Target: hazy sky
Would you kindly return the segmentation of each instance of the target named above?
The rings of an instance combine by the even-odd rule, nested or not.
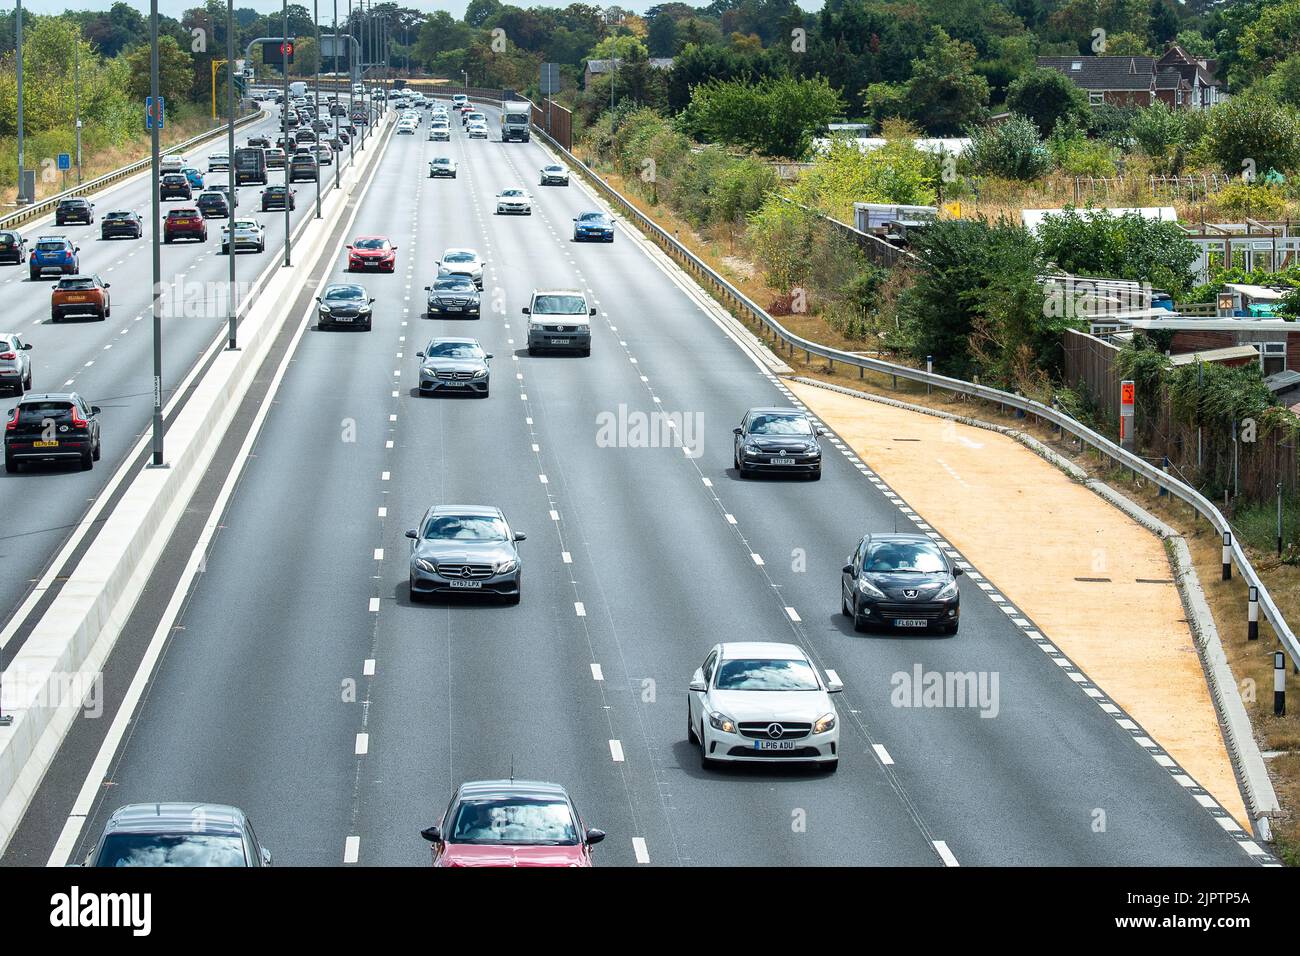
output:
[[[44,14],[57,14],[70,10],[107,10],[112,6],[113,0],[73,0],[22,0],[23,9]],[[397,0],[401,5],[428,12],[445,10],[460,18],[463,14],[469,0],[404,0]],[[176,17],[188,9],[202,4],[193,0],[158,0],[160,13]],[[253,8],[264,14],[282,9],[282,3],[277,0],[235,0],[235,8]],[[539,6],[566,7],[572,0],[512,0],[515,6]],[[659,0],[624,0],[620,5],[640,13]],[[318,0],[322,16],[333,15],[333,0]],[[149,0],[128,0],[131,4],[147,14]],[[597,6],[608,6],[614,0],[585,0]],[[693,6],[706,6],[708,0],[682,0]],[[297,0],[311,10],[312,0]],[[340,10],[347,10],[347,0],[339,0]],[[806,10],[809,5],[801,4]]]

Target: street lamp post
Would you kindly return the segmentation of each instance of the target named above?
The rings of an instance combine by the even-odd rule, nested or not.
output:
[[[316,46],[315,93],[313,111],[314,116],[318,121],[321,96],[320,69],[320,41],[321,37],[319,19],[318,0],[313,0],[313,16],[316,35]],[[315,219],[321,219],[320,175],[320,164],[319,143],[317,143],[314,152],[316,160],[316,208]]]
[[[233,8],[233,0],[227,0],[227,66],[228,84],[227,101],[228,123],[227,137],[228,145],[227,156],[228,162],[227,189],[230,205],[228,259],[228,279],[229,283],[227,307],[228,323],[228,349],[237,350],[237,320],[238,302],[236,280],[235,210],[237,206],[237,172],[235,162],[235,105],[234,88],[235,44]]]
[[[285,239],[283,268],[292,266],[291,253],[291,233],[290,198],[291,186],[290,163],[290,144],[288,118],[290,106],[288,70],[288,29],[287,0],[282,0],[282,18],[281,63],[283,74],[283,132],[285,159],[284,172],[285,198],[284,208],[285,218]]]
[[[160,303],[162,286],[161,277],[159,168],[160,158],[160,128],[163,112],[159,109],[160,99],[158,28],[158,0],[151,0],[150,23],[150,85],[154,114],[150,123],[151,147],[152,266],[153,289],[152,304],[153,358],[153,388],[152,467],[164,467],[164,427],[162,407],[162,332]]]
[[[348,0],[349,51],[348,55],[349,73],[349,127],[350,131],[349,140],[349,153],[352,164],[355,169],[355,151],[358,132],[352,119],[354,112],[354,86],[358,79],[357,64],[353,62],[354,42],[354,26],[352,14],[352,0]]]
[[[339,76],[338,69],[338,53],[339,39],[337,19],[338,5],[338,0],[333,0],[333,49],[334,53],[333,62],[333,68],[335,95],[335,105],[331,106],[331,112],[334,122],[334,138],[337,143],[339,139],[339,123],[337,111],[341,104],[341,97],[338,92],[337,85]],[[334,189],[340,188],[341,154],[341,149],[334,163],[335,170]],[[349,91],[351,86],[349,82]]]
[[[83,180],[82,171],[82,154],[81,135],[82,123],[80,115],[79,54],[81,35],[81,29],[78,23],[76,35],[74,37],[74,106],[76,150],[77,182],[80,186]]]
[[[35,198],[25,196],[24,169],[24,123],[23,114],[24,98],[23,81],[24,77],[23,66],[23,34],[22,25],[23,21],[22,0],[17,0],[16,13],[16,57],[17,79],[17,141],[18,187],[17,198],[20,205]]]

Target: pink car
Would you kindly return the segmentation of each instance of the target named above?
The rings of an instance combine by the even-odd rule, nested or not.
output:
[[[533,781],[498,780],[463,783],[456,791],[440,823],[420,832],[432,845],[432,864],[439,867],[475,866],[536,867],[592,867],[591,847],[605,838],[603,830],[585,828],[567,792],[559,785]]]

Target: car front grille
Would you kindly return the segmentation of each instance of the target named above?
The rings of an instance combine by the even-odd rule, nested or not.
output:
[[[436,372],[436,377],[441,380],[462,381],[471,380],[474,376],[472,372],[466,371],[456,371],[440,370]]]
[[[491,565],[475,564],[449,564],[436,564],[437,571],[440,576],[448,578],[475,579],[485,579],[491,577],[494,569]]]
[[[941,618],[945,612],[945,607],[942,603],[932,602],[879,602],[874,605],[874,609],[883,617],[893,618],[920,619],[932,620]]]
[[[817,747],[804,747],[791,750],[758,750],[751,747],[735,746],[728,750],[728,756],[770,759],[807,759],[821,756]]]
[[[742,736],[757,739],[798,739],[808,736],[811,731],[811,724],[806,722],[764,721],[766,722],[741,722],[737,725]],[[782,731],[779,736],[774,737],[769,733],[769,729],[774,723],[780,725]]]

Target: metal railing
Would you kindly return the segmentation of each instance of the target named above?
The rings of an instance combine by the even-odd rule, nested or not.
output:
[[[62,199],[88,195],[104,187],[148,169],[152,161],[150,157],[114,170],[64,191],[25,206],[13,213],[0,217],[0,229],[13,228],[53,210]],[[227,127],[223,125],[166,148],[167,153],[182,151],[205,143],[213,139],[225,136]],[[243,126],[263,116],[261,110],[244,115],[236,120],[236,126]]]
[[[696,276],[719,292],[731,307],[749,315],[779,345],[784,345],[791,354],[802,350],[809,362],[814,355],[827,360],[832,368],[836,362],[911,381],[1018,410],[1077,438],[1108,458],[1187,503],[1218,532],[1227,545],[1229,560],[1234,564],[1249,587],[1255,589],[1260,610],[1285,647],[1294,667],[1300,667],[1300,643],[1242,548],[1226,518],[1210,500],[1188,484],[1168,474],[1061,411],[1013,393],[829,347],[793,334],[606,182],[585,163],[538,129],[536,134],[588,178],[617,207],[653,238],[663,249]],[[1225,560],[1225,575],[1230,566]]]

